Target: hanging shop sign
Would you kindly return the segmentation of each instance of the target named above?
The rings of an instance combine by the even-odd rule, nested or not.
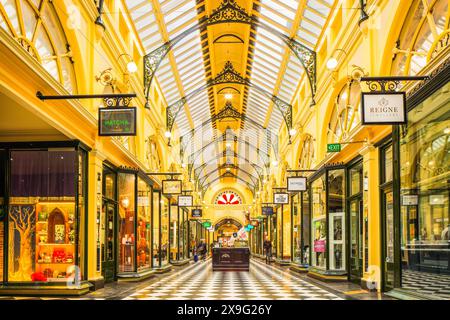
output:
[[[336,153],[340,152],[342,147],[340,143],[335,143],[331,144],[327,144],[327,152],[330,153]]]
[[[273,207],[265,206],[267,207],[262,207],[262,215],[265,216],[273,215],[274,213]]]
[[[444,195],[440,194],[436,194],[438,195],[430,195],[429,201],[430,203],[430,205],[444,205],[445,203],[445,199]]]
[[[306,191],[307,189],[307,178],[305,177],[288,177],[287,180],[287,191],[292,192],[299,192]]]
[[[98,113],[99,111],[98,117],[99,121],[98,128],[98,136],[136,136],[136,107],[116,108],[110,108],[99,108]]]
[[[202,209],[193,209],[191,212],[191,217],[193,218],[197,218],[202,217]]]
[[[203,222],[203,227],[208,228],[212,227],[211,226],[211,222],[208,221],[204,221],[206,222]]]
[[[178,196],[178,206],[181,207],[191,207],[193,204],[193,197],[189,195],[185,196],[180,196],[182,195]]]
[[[362,94],[362,125],[392,125],[407,124],[406,96],[405,92],[366,92]]]
[[[182,192],[182,181],[180,180],[163,180],[162,183],[162,193],[166,195],[172,195],[181,194]]]
[[[274,193],[274,201],[272,201],[276,204],[288,204],[289,202],[289,197],[288,193]]]
[[[405,206],[413,206],[418,205],[418,195],[403,195],[402,198],[402,205]]]

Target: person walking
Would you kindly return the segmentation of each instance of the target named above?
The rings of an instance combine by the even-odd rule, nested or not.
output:
[[[272,252],[272,244],[271,242],[267,237],[263,244],[265,253],[265,258],[266,264],[270,264],[271,260]]]
[[[202,261],[206,260],[206,244],[202,241],[204,240],[201,240],[197,248],[197,252],[201,257]]]

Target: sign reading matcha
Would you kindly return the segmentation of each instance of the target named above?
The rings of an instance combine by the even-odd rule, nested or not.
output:
[[[136,136],[136,107],[128,107],[124,108],[99,108],[99,117],[98,115],[99,123],[99,136]]]
[[[327,152],[340,152],[341,150],[341,144],[337,143],[333,143],[335,144],[327,144]]]

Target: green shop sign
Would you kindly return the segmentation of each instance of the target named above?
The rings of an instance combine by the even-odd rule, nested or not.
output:
[[[335,144],[327,144],[327,152],[340,152],[341,150],[341,144],[337,143],[333,143]]]
[[[203,222],[203,227],[208,228],[212,227],[211,226],[211,222]]]
[[[99,136],[136,136],[136,107],[127,107],[125,108],[99,108]]]

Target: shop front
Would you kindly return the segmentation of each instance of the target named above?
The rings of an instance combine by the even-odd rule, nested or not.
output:
[[[1,199],[0,222],[0,292],[6,294],[46,294],[69,294],[76,295],[86,293],[91,285],[87,281],[87,254],[86,231],[87,197],[87,158],[89,149],[76,140],[67,142],[11,143],[0,143],[1,164],[0,169],[0,195]]]
[[[290,204],[282,205],[277,207],[275,218],[276,220],[276,231],[277,229],[276,238],[276,249],[275,262],[280,265],[287,265],[291,263],[291,215]]]
[[[187,209],[183,207],[179,207],[176,203],[171,205],[170,216],[170,263],[174,265],[181,265],[185,264],[189,261],[186,256],[186,244],[187,236],[185,227],[186,223],[185,222],[187,218]]]
[[[412,296],[417,298],[450,299],[450,243],[449,238],[450,216],[449,202],[450,178],[450,101],[448,93],[450,89],[450,69],[447,61],[435,71],[431,79],[408,97],[408,124],[394,129],[392,146],[387,146],[382,156],[384,160],[382,177],[387,184],[392,179],[392,190],[386,185],[383,194],[383,290],[395,289],[390,293],[397,297]],[[393,167],[389,166],[392,162],[389,158],[390,149],[393,153]]]
[[[160,190],[153,190],[153,247],[152,251],[153,261],[153,269],[157,272],[164,272],[169,271],[171,267],[169,263],[169,232],[170,210],[170,199],[163,195]]]
[[[310,215],[309,192],[301,192],[294,194],[291,198],[292,230],[292,240],[291,253],[292,257],[291,270],[299,272],[307,272],[309,266],[310,242]]]
[[[328,166],[319,171],[311,177],[310,181],[311,225],[311,264],[308,273],[309,276],[316,277],[325,280],[346,280],[346,232],[345,228],[346,224],[345,207],[345,171],[344,167],[336,166]]]

